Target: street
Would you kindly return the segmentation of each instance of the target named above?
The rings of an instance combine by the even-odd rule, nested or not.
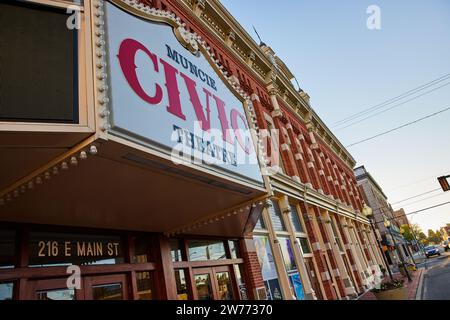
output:
[[[422,300],[450,300],[450,253],[444,253],[439,257],[434,257],[430,258],[427,262],[427,267],[428,269],[424,276],[423,283]]]

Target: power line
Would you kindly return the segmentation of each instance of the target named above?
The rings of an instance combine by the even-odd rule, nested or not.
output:
[[[390,209],[393,211],[397,211],[401,209],[401,208],[396,209],[396,210],[392,208],[392,204],[387,204],[389,205],[379,206],[371,211],[380,212],[384,214],[384,210],[382,209]],[[427,194],[440,190],[442,189],[440,188],[436,188],[438,189],[431,190],[414,196],[407,198],[401,200],[394,203],[393,204],[401,203],[402,202]],[[436,195],[415,201],[402,206],[400,207],[405,207],[415,203],[423,201],[432,198],[443,195],[445,195],[445,193],[441,193],[441,194]]]
[[[393,214],[397,211],[401,209],[409,206],[413,204],[427,200],[441,196],[446,195],[446,193],[442,193],[428,197],[402,205],[396,209],[393,208],[388,205],[389,206],[381,206],[372,210],[372,211],[377,212],[379,212],[383,214],[388,211],[384,210],[385,209],[391,209]]]
[[[432,190],[413,196],[390,204],[392,205],[400,203],[414,198],[427,194],[440,190],[441,190],[441,188],[437,188]]]
[[[408,213],[405,214],[406,216],[419,213],[425,211],[438,207],[448,204],[450,204],[450,201],[448,201],[429,207],[425,208],[415,211]],[[374,223],[380,223],[384,222],[384,220],[382,221],[374,221]],[[386,220],[395,220],[395,218],[386,218]]]
[[[400,126],[389,130],[378,134],[374,136],[358,141],[347,146],[346,147],[346,148],[365,142],[392,132],[400,129],[413,124],[417,123],[421,121],[439,114],[449,110],[450,108],[450,107],[448,107],[444,109],[428,115],[408,123],[404,124]]]
[[[423,96],[439,89],[450,84],[450,82],[448,82],[438,87],[423,93],[412,98],[402,102],[398,104],[396,104],[386,109],[380,111],[376,113],[351,123],[343,127],[334,130],[339,131],[347,128],[364,121],[371,118],[400,106],[417,99]]]
[[[444,175],[448,173],[448,171],[446,171],[446,172],[433,175],[425,178],[421,178],[420,180],[416,180],[403,185],[397,186],[392,189],[388,189],[387,192],[388,192],[404,188],[406,187],[415,185],[421,182],[427,181],[428,180],[435,179],[440,176]]]
[[[428,197],[415,201],[411,202],[407,204],[402,205],[402,207],[406,207],[416,203],[431,199],[431,198],[440,197],[438,196],[448,195],[445,193],[442,193]]]
[[[446,80],[450,77],[450,73],[442,76],[429,82],[412,89],[401,94],[395,97],[391,98],[373,106],[356,113],[334,123],[333,122],[333,126],[337,126],[353,119],[353,118],[357,118],[374,110],[376,110],[384,106],[392,103],[402,99],[408,96],[425,89],[436,84]]]

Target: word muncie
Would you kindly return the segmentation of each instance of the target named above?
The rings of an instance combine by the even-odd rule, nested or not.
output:
[[[186,116],[183,112],[180,96],[178,78],[182,78],[189,94],[189,99],[194,109],[197,120],[202,130],[209,132],[211,128],[211,115],[210,100],[214,99],[217,110],[217,115],[219,119],[222,131],[222,139],[228,143],[233,145],[236,139],[240,147],[248,154],[253,150],[250,139],[242,136],[238,124],[240,122],[248,129],[245,116],[236,109],[232,107],[227,115],[225,102],[206,88],[201,88],[206,100],[206,108],[203,107],[200,100],[196,82],[186,74],[180,71],[163,59],[160,58],[141,43],[136,40],[128,38],[121,42],[118,55],[120,66],[125,77],[130,86],[137,95],[144,101],[152,105],[158,105],[164,97],[164,93],[161,84],[155,83],[155,92],[152,97],[145,91],[138,79],[135,62],[135,56],[139,50],[146,54],[153,64],[153,70],[147,71],[159,73],[162,65],[165,77],[165,84],[168,103],[166,110],[173,115],[181,119],[186,121]],[[203,80],[212,88],[216,90],[216,85],[214,81],[202,71],[191,63],[183,58],[167,45],[167,56],[172,60],[176,62],[180,62],[183,67],[188,66],[191,73]]]

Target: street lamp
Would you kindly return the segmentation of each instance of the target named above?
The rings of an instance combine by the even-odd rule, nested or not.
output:
[[[385,264],[387,268],[391,281],[393,281],[393,278],[392,273],[390,269],[389,264],[384,253],[382,246],[377,236],[373,222],[371,218],[373,217],[373,211],[370,207],[365,204],[364,205],[362,211],[363,215],[365,216],[369,219],[371,227],[377,242],[379,248],[381,252],[381,255]]]
[[[397,244],[396,243],[395,238],[392,234],[391,229],[391,222],[385,218],[384,222],[384,226],[388,229],[390,235],[393,241],[395,249],[397,250],[397,253],[400,258],[401,263],[404,270],[408,279],[408,281],[412,281],[412,280],[408,271],[402,255],[398,252]]]

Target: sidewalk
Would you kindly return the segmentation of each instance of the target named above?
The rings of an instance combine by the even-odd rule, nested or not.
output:
[[[393,274],[394,279],[400,279],[404,280],[404,284],[406,288],[407,286],[408,292],[408,300],[415,300],[416,295],[418,288],[419,282],[421,275],[424,271],[424,270],[425,269],[421,268],[416,271],[411,273],[412,282],[408,282],[407,278],[398,273]],[[368,291],[360,296],[357,300],[377,300],[375,296],[372,292]],[[384,280],[383,282],[385,281],[389,281],[390,279],[388,275]]]

